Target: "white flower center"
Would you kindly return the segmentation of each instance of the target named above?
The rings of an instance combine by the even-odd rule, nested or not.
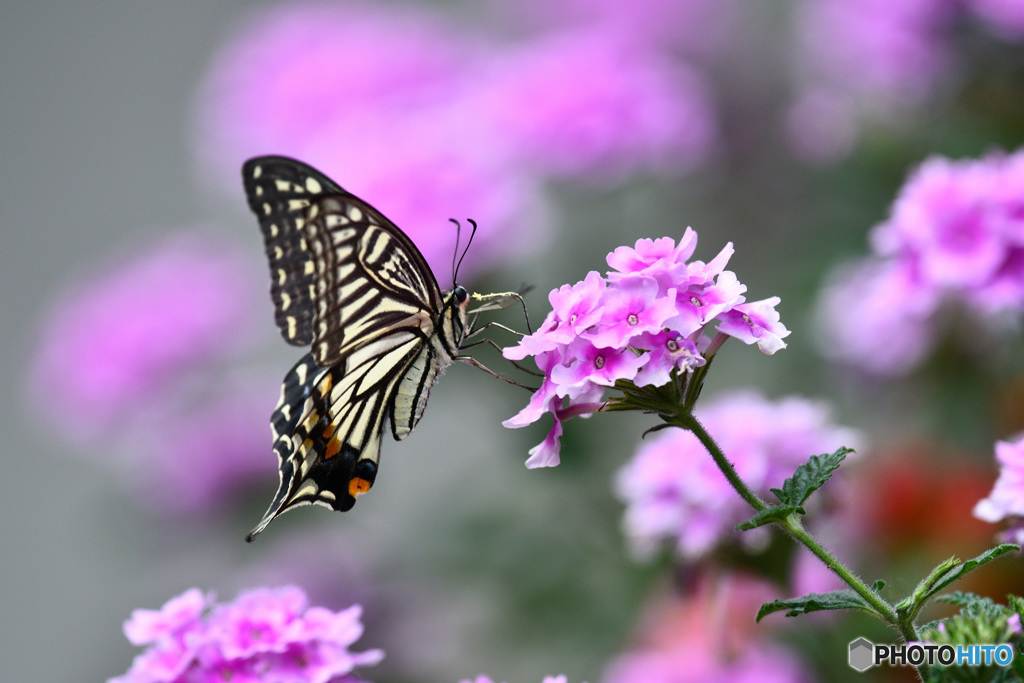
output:
[[[627,318],[628,324],[632,326],[636,326],[639,321],[637,315],[631,312]]]
[[[666,344],[667,348],[672,352],[676,352],[679,348],[677,342],[673,339],[669,339]]]
[[[605,362],[605,357],[598,355],[594,360],[594,364],[597,369],[603,369]]]

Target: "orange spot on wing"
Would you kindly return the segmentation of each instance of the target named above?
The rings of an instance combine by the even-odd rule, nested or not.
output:
[[[359,477],[353,477],[349,483],[349,493],[353,498],[369,490],[371,486],[370,482]]]
[[[329,424],[323,433],[323,439],[330,439],[334,433],[335,429],[335,424]]]
[[[329,459],[338,454],[341,449],[341,440],[336,438],[329,441],[324,457],[325,459]],[[327,435],[326,430],[325,432],[325,438]],[[332,427],[330,431],[334,431]]]

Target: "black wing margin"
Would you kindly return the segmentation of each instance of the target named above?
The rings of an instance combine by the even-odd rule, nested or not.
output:
[[[242,167],[243,184],[250,209],[256,214],[263,237],[271,274],[271,295],[275,308],[275,321],[287,343],[307,347],[313,339],[315,273],[302,228],[305,223],[308,207],[323,194],[347,194],[342,188],[314,168],[293,159],[277,156],[264,156],[247,160]]]

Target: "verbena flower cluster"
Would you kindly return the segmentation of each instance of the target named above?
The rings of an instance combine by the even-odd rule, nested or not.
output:
[[[1007,520],[1010,526],[1003,534],[1008,542],[1024,545],[1024,434],[1013,440],[997,442],[995,446],[995,456],[1000,468],[998,477],[990,494],[984,499],[978,502],[973,511],[974,516],[985,521],[994,523]]]
[[[632,247],[621,246],[608,255],[607,262],[612,269],[605,277],[592,270],[583,281],[555,289],[548,295],[552,310],[538,330],[502,352],[506,358],[519,361],[531,355],[545,378],[522,412],[502,424],[510,428],[524,427],[550,412],[555,422],[545,441],[531,450],[527,468],[558,465],[563,420],[600,409],[605,389],[624,379],[638,386],[664,386],[676,375],[701,367],[726,337],[734,337],[771,355],[786,346],[782,339],[790,333],[780,322],[776,309],[778,297],[748,303],[743,295],[746,289],[733,272],[724,269],[734,250],[730,242],[711,262],[689,261],[697,246],[697,233],[688,227],[678,245],[673,238],[641,239]],[[717,334],[715,341],[707,336],[713,326]]]
[[[348,648],[362,635],[361,608],[357,605],[339,612],[320,607],[309,607],[304,593],[296,587],[287,586],[276,589],[258,589],[243,593],[233,602],[217,605],[198,589],[191,589],[170,600],[159,610],[135,610],[124,626],[126,636],[133,644],[147,646],[146,651],[137,656],[128,672],[108,683],[206,683],[271,681],[313,683],[359,683],[352,673],[355,668],[378,664],[384,656],[380,649],[352,653]]]
[[[897,197],[889,219],[874,228],[871,238],[874,255],[838,273],[820,301],[821,348],[827,355],[873,373],[884,374],[907,371],[922,360],[939,336],[939,312],[945,303],[958,305],[961,319],[998,326],[1024,313],[1024,150],[1011,154],[993,154],[978,160],[956,161],[940,157],[929,158],[914,172]]]
[[[648,437],[631,460],[616,474],[615,493],[626,505],[623,527],[634,555],[639,558],[650,557],[666,540],[672,544],[678,555],[687,560],[695,560],[712,550],[723,538],[735,538],[734,526],[751,515],[749,506],[737,496],[694,433],[673,428]],[[737,392],[700,404],[694,412],[707,431],[712,434],[741,477],[754,492],[770,497],[770,488],[781,488],[784,480],[811,455],[833,451],[842,445],[854,447],[861,440],[855,431],[833,423],[826,405],[796,396],[771,401],[753,392]],[[762,530],[752,530],[739,537],[746,541],[763,541]]]

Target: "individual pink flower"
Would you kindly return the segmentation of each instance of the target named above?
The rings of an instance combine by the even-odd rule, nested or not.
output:
[[[716,329],[747,344],[756,343],[762,352],[770,355],[786,347],[782,339],[791,333],[781,324],[779,315],[775,308],[782,300],[778,297],[772,297],[761,301],[738,304],[720,315],[722,321]]]
[[[149,646],[135,660],[125,675],[111,679],[109,683],[185,683],[220,680],[248,681],[267,680],[308,681],[312,683],[359,683],[352,673],[358,667],[376,665],[384,656],[380,649],[354,653],[348,649],[362,636],[361,607],[354,606],[340,612],[308,606],[305,594],[297,587],[287,586],[279,589],[258,589],[241,594],[233,603],[215,605],[212,598],[192,589],[168,602],[161,610],[136,610],[125,624],[125,633],[134,644]]]
[[[192,371],[242,345],[251,330],[260,298],[254,275],[237,249],[190,231],[173,235],[99,271],[90,282],[78,283],[64,293],[46,317],[31,374],[31,391],[38,405],[51,409],[55,387],[59,387],[62,414],[57,426],[73,439],[95,437],[119,426],[127,412],[136,411],[182,373]]]
[[[689,261],[696,247],[697,233],[688,227],[679,244],[669,237],[656,240],[641,239],[632,247],[619,247],[606,257],[612,269],[605,280],[592,271],[584,282],[554,290],[549,297],[554,308],[537,331],[522,338],[516,346],[502,350],[506,358],[517,360],[534,355],[545,379],[527,407],[504,425],[513,428],[524,427],[550,411],[556,422],[602,409],[601,389],[625,380],[637,386],[661,387],[675,378],[682,384],[732,335],[749,344],[756,342],[763,353],[771,354],[786,346],[782,339],[789,334],[776,313],[777,297],[747,304],[743,295],[746,289],[726,266],[734,250],[729,243],[711,262]],[[561,425],[557,423],[543,443],[532,451],[531,465],[556,464]],[[717,322],[717,333],[713,340],[704,335]]]
[[[650,557],[663,542],[670,542],[681,557],[691,560],[704,556],[723,540],[737,538],[733,526],[751,515],[747,506],[733,491],[695,434],[674,428],[649,437],[631,460],[616,474],[615,493],[626,505],[623,527],[635,556]],[[708,432],[713,435],[741,478],[757,493],[768,495],[769,488],[779,488],[797,466],[806,462],[809,456],[832,451],[843,445],[853,447],[859,439],[854,432],[833,423],[825,406],[795,396],[773,402],[749,391],[722,396],[694,411]],[[761,539],[756,529],[740,536],[746,542],[756,542]]]
[[[646,333],[656,333],[664,327],[666,321],[676,314],[675,290],[671,289],[660,297],[658,283],[654,278],[635,276],[618,280],[603,302],[601,317],[596,332],[584,332],[585,338],[597,347],[625,348],[632,339]]]
[[[978,502],[973,511],[974,516],[985,521],[994,523],[1006,520],[1010,521],[1010,527],[1004,535],[1010,542],[1019,543],[1024,542],[1024,469],[1024,436],[1019,436],[1013,440],[996,442],[995,447],[995,456],[1000,468],[998,477],[989,496]]]

